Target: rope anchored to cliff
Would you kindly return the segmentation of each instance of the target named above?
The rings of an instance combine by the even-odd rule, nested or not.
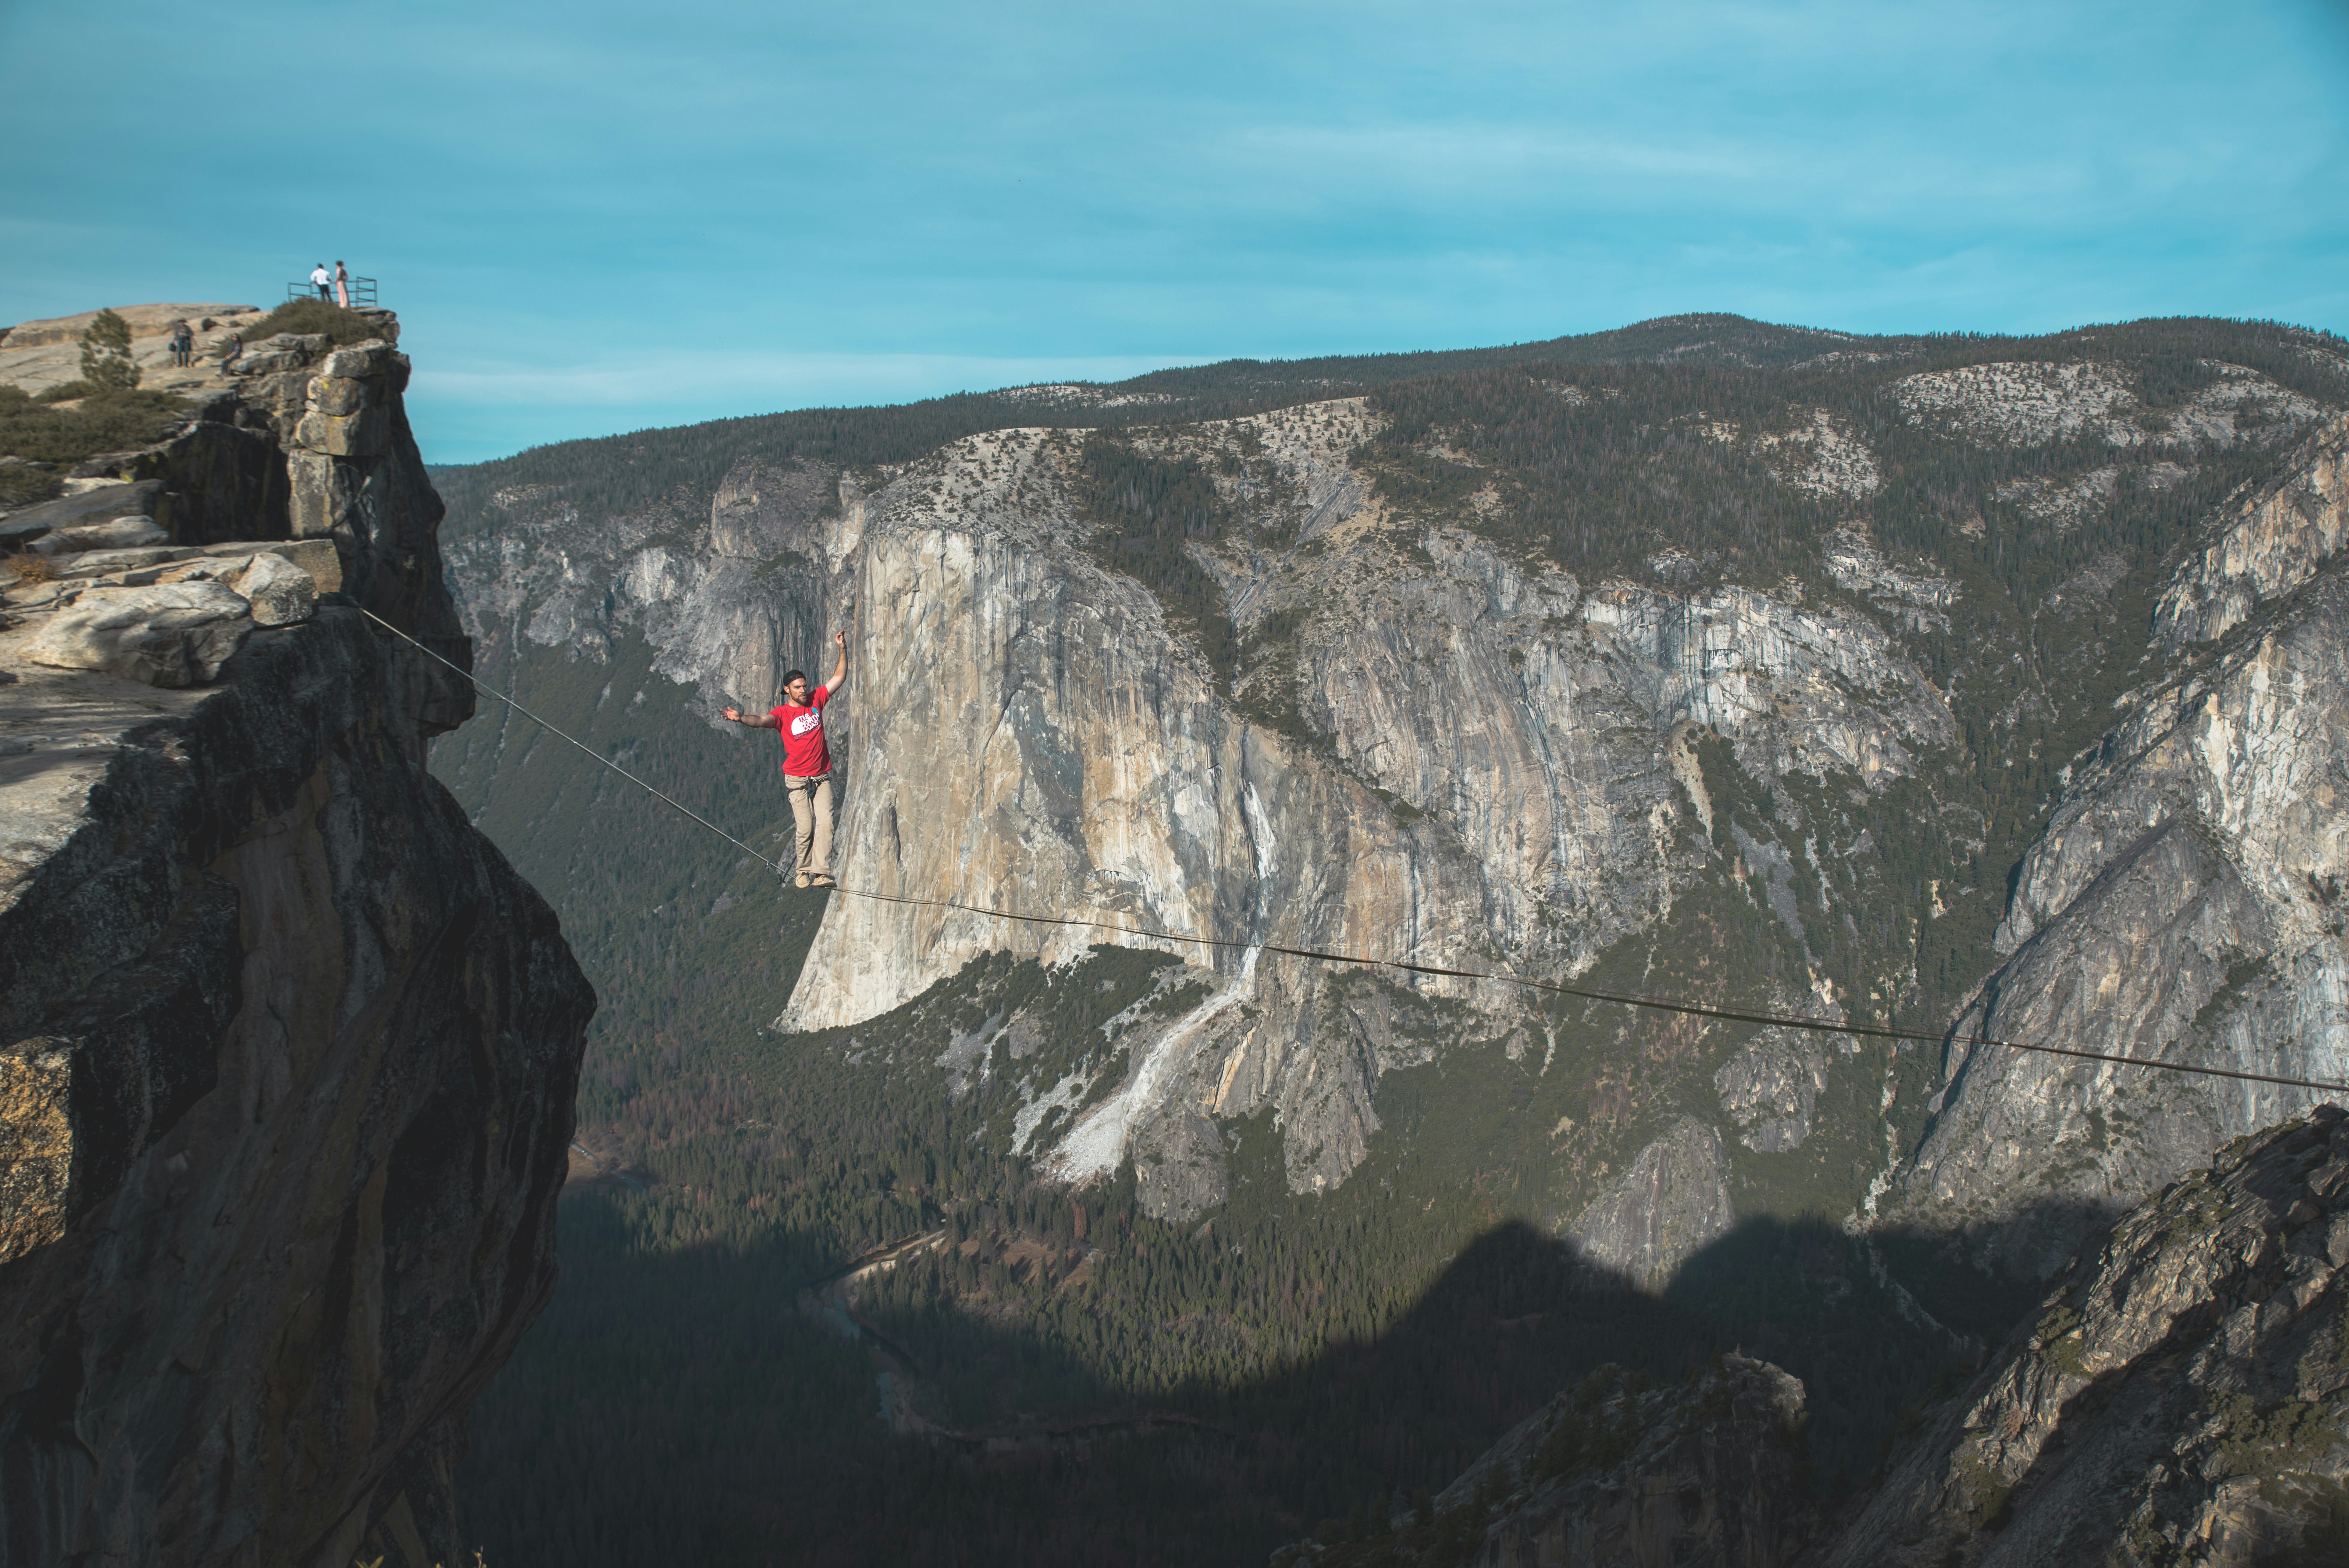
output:
[[[1316,962],[1506,985],[1579,999],[1691,1016],[1889,1041],[1997,1047],[2105,1063],[2349,1095],[2349,1085],[2228,1068],[2160,1060],[1978,1035],[1967,1036],[1686,1001],[1513,975],[1265,943],[1172,933],[1090,916],[1046,915],[995,908],[948,899],[926,898],[841,886],[834,890],[843,895],[881,903],[941,909],[1015,923],[1103,931],[1153,941],[1279,954]],[[369,619],[529,719],[782,876],[791,871],[522,705],[362,607]]]

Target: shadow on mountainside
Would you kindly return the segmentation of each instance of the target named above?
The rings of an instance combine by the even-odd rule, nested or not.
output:
[[[1271,1548],[1329,1522],[1443,1487],[1511,1426],[1595,1367],[1613,1361],[1658,1381],[1681,1377],[1731,1347],[1776,1362],[1806,1382],[1811,1462],[1827,1501],[1862,1483],[1907,1410],[1971,1367],[2038,1293],[1974,1278],[1963,1294],[1924,1287],[1925,1306],[1970,1345],[1904,1311],[1857,1242],[1822,1222],[1748,1221],[1694,1256],[1660,1295],[1638,1291],[1525,1222],[1502,1222],[1475,1238],[1386,1333],[1344,1342],[1271,1376],[1145,1390],[1107,1380],[1036,1330],[1040,1315],[1058,1313],[1062,1336],[1085,1308],[1079,1290],[1011,1320],[984,1301],[874,1314],[894,1346],[920,1362],[914,1399],[945,1426],[1032,1439],[987,1444],[892,1434],[882,1416],[903,1364],[802,1309],[807,1253],[788,1236],[764,1246],[631,1251],[608,1191],[565,1203],[563,1286],[531,1339],[477,1408],[463,1496],[472,1531],[498,1568],[589,1568],[650,1562],[1112,1565],[1261,1562]],[[1171,1412],[1199,1424],[1119,1437],[1041,1429]],[[1908,1237],[1902,1245],[1930,1254],[1935,1238]]]

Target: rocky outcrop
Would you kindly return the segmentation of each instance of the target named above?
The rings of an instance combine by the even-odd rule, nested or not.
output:
[[[1799,1148],[1809,1136],[1818,1093],[1827,1086],[1828,1057],[1818,1038],[1783,1029],[1766,1031],[1717,1070],[1714,1080],[1723,1113],[1740,1129],[1738,1140],[1757,1152],[1778,1153]]]
[[[8,590],[0,687],[0,1563],[385,1564],[410,1568],[460,1560],[450,1477],[466,1409],[552,1289],[554,1201],[564,1173],[583,1029],[594,1000],[548,911],[424,769],[424,738],[460,716],[440,674],[354,609],[352,595],[419,634],[452,624],[429,535],[438,507],[390,403],[385,449],[341,454],[312,539],[57,551]],[[112,516],[161,523],[168,478],[119,486]],[[389,389],[395,366],[363,356],[354,366]]]
[[[2064,1274],[2013,1342],[1963,1390],[1932,1413],[1832,1547],[1804,1561],[1813,1568],[2003,1568],[2063,1562],[2137,1565],[2341,1562],[2349,1542],[2349,1122],[2326,1106],[2307,1118],[2231,1147],[2212,1169],[2189,1176],[2127,1216],[2101,1245]]]
[[[254,363],[240,368],[237,397],[241,418],[263,418],[284,451],[289,478],[286,532],[294,538],[331,541],[341,565],[344,593],[461,668],[470,668],[471,650],[445,584],[436,534],[445,510],[425,471],[400,400],[411,369],[392,324],[385,338],[335,349],[324,339],[282,335],[256,345]],[[471,717],[475,701],[471,683],[432,663],[419,662],[414,699],[419,721],[428,733],[440,733]]]
[[[2098,434],[2122,446],[2142,438],[2135,428],[2115,415],[2135,402],[2126,372],[2094,363],[2062,364],[2027,361],[1974,366],[1913,376],[1897,385],[1896,394],[1913,422],[1941,421],[1974,438],[2034,446],[2086,434]]]
[[[151,448],[90,459],[73,470],[83,490],[9,516],[0,525],[0,547],[46,554],[52,564],[27,588],[9,592],[7,602],[22,609],[69,610],[81,590],[44,591],[41,580],[95,579],[94,588],[146,586],[119,575],[164,566],[260,542],[304,566],[321,591],[341,592],[462,670],[471,668],[471,651],[445,583],[436,532],[445,511],[425,471],[401,403],[410,364],[396,348],[398,324],[387,313],[376,313],[385,337],[337,349],[324,335],[281,334],[255,345],[225,389],[207,393],[186,422]],[[453,728],[474,711],[472,686],[434,660],[406,661],[407,708],[428,735]],[[314,541],[333,552],[331,563],[294,546]]]
[[[1928,1408],[1870,1487],[1829,1522],[1806,1500],[1802,1385],[1774,1367],[1727,1355],[1686,1385],[1655,1391],[1605,1368],[1515,1429],[1435,1498],[1431,1518],[1397,1514],[1359,1541],[1307,1542],[1275,1553],[1275,1564],[1472,1563],[1504,1568],[1549,1564],[1740,1564],[1751,1568],[2016,1568],[2046,1563],[2102,1563],[2116,1568],[2338,1563],[2349,1550],[2349,1116],[2328,1105],[2225,1152],[2129,1214],[2057,1280],[2038,1308],[1961,1390]]]
[[[2184,673],[2125,697],[2127,717],[2075,774],[2064,804],[2021,866],[1997,946],[2008,956],[1958,1026],[1958,1034],[2063,1042],[2108,1053],[2202,1062],[2280,1076],[2338,1081],[2349,1077],[2349,964],[2341,941],[2341,880],[2349,873],[2349,591],[2327,540],[2338,531],[2339,428],[2313,439],[2284,479],[2215,525],[2216,541],[2189,559],[2163,601],[2168,626],[2226,624],[2224,639],[2195,651]],[[2028,1273],[2045,1274],[2073,1251],[2085,1229],[2203,1161],[2217,1145],[2314,1104],[2316,1091],[2162,1075],[2030,1053],[1957,1047],[1951,1052],[1939,1119],[1904,1173],[1896,1212],[1979,1228],[1986,1256]]]
[[[2151,442],[2184,447],[2291,438],[2327,418],[2324,407],[2243,366],[2204,360],[2199,366],[2209,378],[2180,408],[2143,407],[2130,374],[2116,366],[2094,362],[2007,361],[1920,374],[1896,383],[1895,395],[1912,423],[1935,425],[1981,443],[2039,446],[2086,438],[2123,448]],[[2242,418],[2249,404],[2261,410],[2257,424]]]
[[[1688,598],[1618,583],[1588,593],[1567,573],[1531,577],[1465,530],[1435,529],[1418,542],[1436,571],[1413,571],[1370,542],[1350,573],[1314,571],[1290,586],[1281,602],[1327,604],[1301,657],[1307,716],[1331,734],[1335,754],[1412,807],[1457,824],[1483,873],[1489,936],[1503,951],[1577,969],[1610,943],[1653,922],[1668,903],[1672,868],[1658,850],[1692,796],[1674,791],[1668,754],[1678,726],[1719,729],[1762,777],[1796,771],[1849,773],[1877,786],[1913,770],[1916,751],[1949,741],[1948,710],[1881,628],[1850,614],[1816,611],[1740,588]]]
[[[817,465],[784,467],[752,459],[726,474],[705,513],[684,520],[661,511],[604,520],[585,530],[565,511],[539,516],[533,495],[518,490],[494,499],[496,523],[451,546],[450,574],[461,583],[458,603],[475,634],[559,651],[564,657],[607,660],[617,638],[637,632],[654,646],[657,673],[694,686],[706,717],[730,702],[761,710],[777,698],[786,669],[811,659],[845,616],[867,503],[855,480]],[[827,726],[851,726],[859,682],[853,680],[841,706],[827,709]]]
[[[254,628],[248,602],[219,583],[201,582],[88,593],[48,615],[39,634],[22,644],[22,655],[33,663],[57,667],[103,671],[119,678],[158,686],[181,687],[208,684]]]
[[[1734,1216],[1721,1139],[1712,1127],[1692,1117],[1682,1117],[1663,1135],[1645,1147],[1616,1184],[1583,1212],[1568,1232],[1587,1260],[1645,1289],[1661,1290],[1682,1262],[1731,1228]]]
[[[1803,1384],[1774,1367],[1732,1354],[1721,1357],[1687,1382],[1661,1390],[1605,1367],[1514,1429],[1435,1499],[1432,1519],[1388,1519],[1366,1541],[1303,1542],[1273,1553],[1274,1568],[1351,1568],[1374,1564],[1518,1568],[1572,1563],[1577,1568],[1781,1568],[1814,1536],[1821,1520],[1809,1497],[1802,1434],[1806,1417]]]
[[[2156,616],[2157,635],[2173,650],[2219,638],[2246,619],[2257,604],[2306,583],[2340,548],[2349,530],[2349,420],[2343,420],[2319,434],[2287,472],[2245,501],[2219,531],[2216,539],[2188,560],[2161,599]]]

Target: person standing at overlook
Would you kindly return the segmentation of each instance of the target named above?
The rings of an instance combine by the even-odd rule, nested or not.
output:
[[[316,288],[318,298],[323,302],[331,303],[333,299],[333,277],[322,261],[316,264],[309,279]]]
[[[837,885],[828,868],[833,827],[833,800],[831,781],[832,764],[823,728],[822,711],[841,687],[846,672],[845,631],[833,634],[839,655],[828,682],[810,691],[804,672],[792,669],[783,679],[783,703],[761,718],[745,716],[730,706],[722,709],[721,717],[746,727],[778,729],[786,748],[782,768],[786,793],[792,811],[797,839],[796,887],[831,888]]]
[[[349,308],[349,276],[343,260],[338,259],[335,264],[334,273],[334,289],[336,304],[343,308]]]

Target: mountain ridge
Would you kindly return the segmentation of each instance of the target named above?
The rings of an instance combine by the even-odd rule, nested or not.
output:
[[[449,479],[452,572],[485,672],[754,843],[777,841],[770,756],[687,718],[748,699],[843,624],[857,635],[833,723],[846,879],[923,895],[1109,913],[1237,944],[1098,1013],[1006,987],[1000,965],[1057,976],[1105,962],[1085,941],[909,907],[771,900],[755,871],[654,823],[567,763],[548,773],[485,728],[443,747],[435,766],[618,970],[582,1112],[678,1184],[610,1210],[635,1246],[716,1219],[708,1171],[847,1254],[889,1235],[797,1205],[864,1187],[797,1164],[840,1132],[793,1139],[792,1158],[730,1151],[760,1052],[787,1056],[802,1083],[881,1068],[956,1153],[911,1128],[892,1192],[931,1224],[1102,1193],[1153,1257],[1016,1307],[1001,1284],[920,1273],[888,1333],[901,1346],[1010,1312],[1054,1346],[1139,1345],[1159,1263],[1225,1283],[1187,1301],[1199,1332],[1152,1345],[1212,1377],[1271,1367],[1323,1332],[1378,1333],[1393,1298],[1360,1324],[1321,1295],[1265,1308],[1272,1276],[1221,1250],[1221,1233],[1378,1236],[1366,1203],[1419,1207],[1454,1246],[1504,1221],[1665,1289],[1750,1224],[1823,1222],[1844,1236],[1793,1292],[1810,1305],[1865,1287],[1903,1328],[1901,1371],[1834,1400],[1832,1486],[1941,1363],[2004,1333],[1988,1302],[2038,1277],[2123,1205],[2287,1104],[2249,1106],[2063,1070],[2018,1076],[1937,1053],[1546,1004],[1473,985],[1362,984],[1247,948],[1263,942],[1409,954],[1648,992],[1947,1029],[2022,953],[2008,879],[2116,770],[2094,762],[2120,719],[2194,669],[2223,717],[2259,702],[2322,737],[2329,685],[2261,683],[2239,653],[2157,635],[2157,617],[2234,614],[2228,539],[2251,529],[2277,604],[2319,604],[2330,562],[2319,474],[2349,399],[2349,357],[2299,329],[2189,320],[2129,324],[2033,341],[1933,340],[1912,357],[1754,366],[1528,358],[1234,413],[1206,396],[1180,404],[842,413],[688,439],[606,443],[579,469],[497,464]],[[1988,1106],[2033,1156],[1952,1206],[1910,1164],[1934,1129],[1979,1122]],[[2198,987],[2225,991],[2240,936],[2138,968],[2181,989],[2155,1049],[2240,1054]],[[2189,789],[2170,791],[2169,840],[2215,853]],[[2163,1136],[2106,1137],[2117,1110],[2175,1102]],[[2302,616],[2311,671],[2338,645],[2328,611]],[[2330,838],[2298,829],[2287,841],[2323,882]],[[2323,1039],[2283,1046],[2258,1037],[2321,1078]],[[1422,1282],[1442,1247],[1396,1265]]]

